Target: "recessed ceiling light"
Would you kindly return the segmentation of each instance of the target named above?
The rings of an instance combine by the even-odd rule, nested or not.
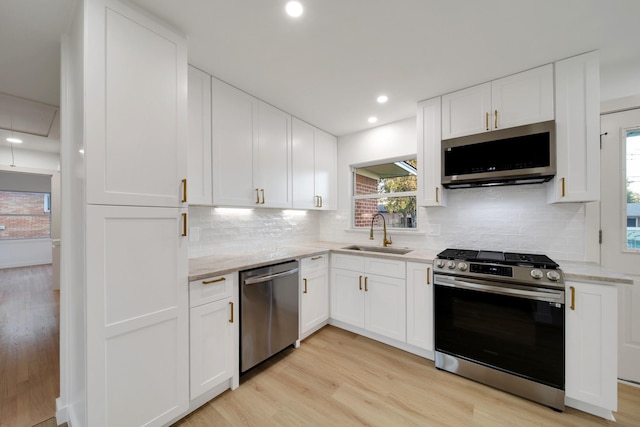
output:
[[[21,139],[13,137],[9,137],[5,139],[7,140],[5,141],[9,141],[7,142],[18,144],[24,142]]]
[[[303,11],[303,7],[301,3],[297,1],[289,1],[286,5],[285,9],[287,14],[292,17],[296,17],[296,18],[302,15]]]
[[[386,103],[388,100],[388,96],[384,95],[381,95],[377,97],[377,102],[383,104],[381,103]]]
[[[379,120],[377,119],[379,118],[372,116],[368,118],[368,122],[371,123],[375,123]]]

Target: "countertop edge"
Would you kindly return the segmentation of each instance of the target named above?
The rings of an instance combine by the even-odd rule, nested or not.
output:
[[[412,262],[432,263],[437,255],[436,251],[425,249],[417,249],[405,254],[392,254],[364,251],[355,251],[341,248],[349,245],[349,243],[328,242],[318,242],[313,244],[291,246],[268,252],[227,254],[223,255],[215,255],[189,259],[189,270],[188,281],[195,281],[214,276],[218,276],[231,273],[304,258],[314,256],[331,253],[391,259]],[[578,281],[595,282],[607,285],[633,285],[635,280],[631,277],[606,268],[595,263],[575,261],[559,262],[566,281]]]

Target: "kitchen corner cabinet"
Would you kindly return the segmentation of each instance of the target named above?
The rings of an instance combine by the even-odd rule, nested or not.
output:
[[[404,261],[392,260],[380,258],[354,256],[339,254],[333,254],[331,258],[332,266],[331,272],[330,291],[331,299],[330,310],[332,318],[386,337],[405,342],[406,337],[406,285],[405,281],[406,265]]]
[[[445,206],[446,204],[444,189],[441,184],[441,155],[441,97],[435,98],[418,103],[417,120],[417,127],[418,169],[418,206]]]
[[[147,16],[117,1],[96,1],[87,3],[88,29],[84,76],[85,80],[84,154],[86,165],[86,204],[186,207],[182,183],[187,177],[186,143],[188,136],[187,109],[187,41]]]
[[[617,290],[615,285],[602,285],[595,283],[569,282],[565,283],[566,295],[566,332],[565,336],[566,398],[566,405],[609,419],[613,419],[611,412],[617,410]]]
[[[448,94],[442,96],[442,139],[447,139],[512,127],[554,119],[554,95],[553,64],[543,66]]]
[[[239,378],[239,336],[238,286],[237,273],[189,282],[190,308],[190,397],[192,401],[210,390],[226,382],[230,385],[226,388],[237,389]]]
[[[434,352],[434,310],[433,291],[432,264],[419,263],[413,262],[407,262],[407,339],[407,343],[431,352]]]
[[[316,210],[336,210],[337,141],[335,137],[296,118],[292,118],[292,174],[293,208]]]
[[[555,62],[556,134],[557,171],[555,178],[548,183],[548,203],[597,201],[600,197],[600,93],[599,60],[597,51]]]
[[[225,206],[256,207],[291,208],[291,116],[219,80],[212,78],[212,155],[213,177],[213,204]]]
[[[190,205],[212,205],[212,199],[211,115],[211,76],[189,65],[188,76],[188,118],[189,128],[188,151],[188,199]]]
[[[300,339],[305,338],[326,324],[329,317],[329,285],[328,254],[324,254],[302,259],[300,263],[300,328],[299,335]]]

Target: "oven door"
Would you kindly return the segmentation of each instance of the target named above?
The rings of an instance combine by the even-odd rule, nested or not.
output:
[[[564,390],[564,291],[468,278],[440,275],[434,275],[435,309],[435,350],[444,353],[559,389]]]

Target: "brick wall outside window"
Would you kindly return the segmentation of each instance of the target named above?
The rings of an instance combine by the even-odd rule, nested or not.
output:
[[[355,201],[355,227],[370,227],[372,215],[378,212],[378,199],[361,199]],[[356,174],[356,195],[371,194],[376,194],[378,191],[378,180],[364,176]],[[377,218],[374,224],[377,225]]]
[[[16,239],[45,238],[50,237],[50,212],[44,212],[44,193],[30,193],[20,192],[0,191],[0,225],[4,226],[5,230],[0,230],[0,240],[5,239]]]

